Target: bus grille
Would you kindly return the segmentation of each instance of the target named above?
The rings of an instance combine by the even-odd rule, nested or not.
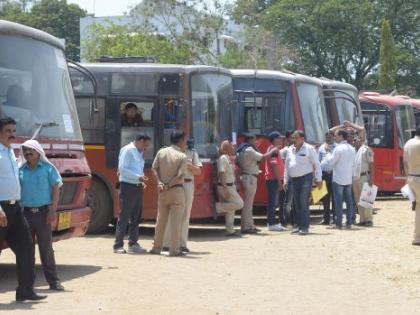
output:
[[[59,205],[63,205],[70,204],[73,202],[77,189],[77,182],[64,182],[62,187],[61,188],[60,194]]]

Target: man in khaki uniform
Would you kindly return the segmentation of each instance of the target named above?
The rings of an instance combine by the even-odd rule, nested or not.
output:
[[[354,167],[353,178],[353,182],[352,186],[355,202],[356,203],[360,218],[358,225],[360,226],[373,227],[373,216],[372,209],[363,207],[358,204],[364,183],[368,183],[371,187],[373,184],[373,152],[365,143],[363,136],[359,136],[354,138],[355,149],[357,150]]]
[[[186,152],[187,160],[187,166],[184,178],[185,207],[182,217],[181,222],[181,231],[180,250],[183,252],[189,252],[187,245],[189,228],[189,224],[194,195],[194,176],[197,176],[201,174],[202,163],[201,162],[197,152],[194,149],[194,144],[193,139],[189,139],[187,142],[188,147]],[[163,246],[163,250],[165,251],[169,249],[171,231],[170,228],[172,226],[170,218],[165,231],[165,234]]]
[[[269,158],[274,154],[278,152],[278,148],[274,148],[270,151],[264,154],[258,152],[255,148],[255,136],[251,134],[245,134],[245,143],[241,144],[237,151],[238,161],[241,172],[241,182],[244,189],[244,206],[241,215],[241,232],[245,234],[257,234],[260,230],[255,227],[252,212],[254,199],[257,188],[257,180],[259,173],[258,163]]]
[[[227,140],[222,142],[219,150],[220,156],[217,163],[218,173],[218,184],[217,191],[218,189],[219,202],[216,203],[216,210],[218,214],[224,213],[225,215],[226,236],[239,236],[234,229],[234,221],[235,211],[242,209],[244,204],[242,199],[238,193],[235,183],[235,167],[232,161],[232,157],[234,154],[234,150],[232,144]]]
[[[181,221],[185,205],[185,197],[183,184],[184,182],[185,169],[187,164],[187,158],[183,151],[186,146],[185,135],[182,131],[173,131],[170,136],[171,146],[160,149],[157,154],[152,165],[152,171],[158,184],[158,210],[157,221],[155,229],[154,245],[150,252],[153,254],[160,254],[162,250],[162,245],[165,231],[168,219],[170,217],[171,228],[170,226],[171,233],[170,237],[171,239],[169,251],[169,256],[180,256],[184,254],[180,251],[180,237]]]
[[[415,137],[407,142],[404,147],[404,170],[407,177],[407,182],[410,188],[413,192],[416,198],[415,217],[415,225],[413,245],[420,246],[420,126],[417,126]]]

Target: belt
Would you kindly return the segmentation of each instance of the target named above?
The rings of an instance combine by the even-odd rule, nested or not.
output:
[[[139,187],[143,185],[140,183],[136,184],[125,182],[120,182],[120,186],[121,184],[134,186]]]
[[[4,204],[13,205],[17,203],[19,201],[17,200],[2,200],[1,202],[0,200],[0,204]]]
[[[47,208],[47,207],[45,204],[44,206],[36,207],[24,207],[24,211],[27,211],[33,213],[37,213]]]
[[[175,184],[175,185],[168,187],[167,191],[168,190],[169,190],[173,188],[179,187],[183,187],[183,184]]]
[[[184,182],[191,182],[194,180],[190,179],[184,178]]]
[[[420,175],[418,174],[409,174],[408,176],[416,177],[420,177]]]
[[[233,183],[226,183],[226,186],[232,186],[235,184]],[[222,183],[218,183],[217,185],[219,186],[223,186]]]
[[[361,176],[366,176],[370,174],[370,172],[368,171],[366,172],[364,172],[359,175]],[[419,174],[419,176],[420,176],[420,175]]]
[[[241,175],[246,175],[253,176],[257,178],[259,176],[255,174],[243,173],[241,173]]]

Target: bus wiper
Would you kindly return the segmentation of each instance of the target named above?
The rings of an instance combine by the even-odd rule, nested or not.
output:
[[[31,138],[33,140],[37,138],[41,131],[44,127],[52,127],[59,126],[59,124],[53,121],[51,122],[45,122],[37,123],[33,126],[37,126],[37,128]]]

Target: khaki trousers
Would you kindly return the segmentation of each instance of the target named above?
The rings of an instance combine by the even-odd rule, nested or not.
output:
[[[257,177],[250,175],[241,175],[241,182],[244,189],[244,204],[241,215],[241,230],[243,231],[255,228],[253,217],[253,203],[257,188]]]
[[[183,184],[184,188],[185,202],[185,206],[184,210],[182,214],[181,222],[180,235],[180,247],[187,247],[188,236],[189,230],[189,224],[194,196],[194,182],[186,182]],[[166,227],[163,245],[163,247],[170,247],[171,238],[172,230],[171,232],[172,225],[170,217],[168,223]]]
[[[171,228],[171,234],[170,236],[171,240],[169,248],[170,255],[178,254],[180,245],[180,230],[183,211],[185,207],[185,196],[183,187],[175,187],[158,194],[158,212],[157,221],[155,229],[154,244],[153,249],[161,250],[166,227],[168,222],[168,217],[170,220]]]
[[[358,204],[364,183],[366,183],[369,181],[369,177],[366,175],[364,175],[359,178],[353,178],[353,182],[352,186],[355,202],[356,203],[360,218],[360,222],[364,222],[373,221],[373,216],[372,209],[367,208],[363,207]]]
[[[415,195],[416,199],[415,218],[414,241],[416,243],[420,242],[420,178],[418,177],[411,177],[409,176],[407,180],[408,185]]]
[[[235,232],[234,227],[234,221],[235,211],[241,209],[244,205],[243,201],[241,197],[238,193],[235,185],[231,186],[228,186],[228,191],[230,195],[229,199],[222,202],[216,202],[216,209],[217,213],[225,213],[225,225],[227,233],[231,233]],[[221,186],[217,186],[219,191],[223,189]],[[223,195],[219,192],[219,196]]]

